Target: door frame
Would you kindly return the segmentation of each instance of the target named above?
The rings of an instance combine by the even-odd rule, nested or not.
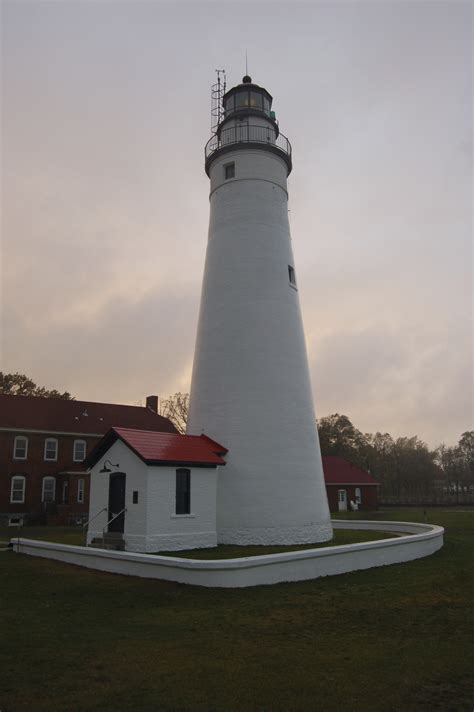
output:
[[[338,489],[338,511],[347,511],[347,490],[345,489]],[[341,494],[343,494],[343,497],[341,497]]]
[[[110,520],[115,515],[125,508],[126,486],[126,473],[122,472],[116,473],[111,473],[109,477],[108,506],[107,505],[109,523],[107,528],[108,532],[124,533],[125,523],[125,512],[111,523]],[[115,502],[110,500],[115,496]]]

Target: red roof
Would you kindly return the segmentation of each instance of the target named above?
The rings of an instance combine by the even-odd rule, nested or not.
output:
[[[377,485],[379,484],[368,472],[347,460],[341,457],[335,456],[323,456],[322,458],[325,481],[327,485]]]
[[[222,457],[227,451],[227,449],[204,435],[198,436],[184,435],[171,433],[155,432],[123,428],[112,428],[96,446],[86,460],[87,467],[91,467],[102,458],[117,439],[121,440],[145,462],[149,464],[157,464],[206,465],[210,466],[225,465],[225,461]]]
[[[90,434],[102,435],[114,426],[175,433],[176,429],[172,422],[146,407],[90,402],[84,401],[55,399],[27,396],[8,395],[0,394],[0,428],[11,428],[17,430],[35,430],[51,432]]]

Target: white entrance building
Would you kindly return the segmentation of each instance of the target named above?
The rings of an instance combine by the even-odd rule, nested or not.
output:
[[[90,471],[90,505],[87,544],[94,544],[99,547],[117,548],[138,552],[153,552],[217,546],[216,529],[216,498],[218,470],[224,466],[226,449],[205,436],[193,437],[171,433],[144,431],[113,427],[103,438],[88,456],[86,463]]]

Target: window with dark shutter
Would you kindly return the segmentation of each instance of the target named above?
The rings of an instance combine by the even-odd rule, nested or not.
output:
[[[189,469],[180,468],[176,470],[176,514],[190,514],[190,475],[191,473]]]

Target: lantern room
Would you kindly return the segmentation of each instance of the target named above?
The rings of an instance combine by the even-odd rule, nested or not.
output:
[[[224,111],[224,121],[235,112],[245,112],[247,115],[255,112],[259,114],[263,113],[273,120],[275,119],[274,112],[271,111],[272,97],[267,90],[253,83],[250,76],[247,75],[243,77],[242,83],[231,89],[225,94],[223,99]]]
[[[214,93],[215,106],[213,114],[216,118],[216,122],[212,128],[214,132],[207,144],[205,150],[205,168],[208,175],[211,163],[223,152],[228,152],[248,148],[250,143],[255,149],[271,151],[281,157],[287,165],[289,175],[292,167],[291,156],[291,146],[287,138],[281,134],[272,107],[273,98],[266,89],[252,82],[251,77],[247,75],[243,77],[242,82],[225,93],[221,93],[220,82],[216,85],[217,89]]]

